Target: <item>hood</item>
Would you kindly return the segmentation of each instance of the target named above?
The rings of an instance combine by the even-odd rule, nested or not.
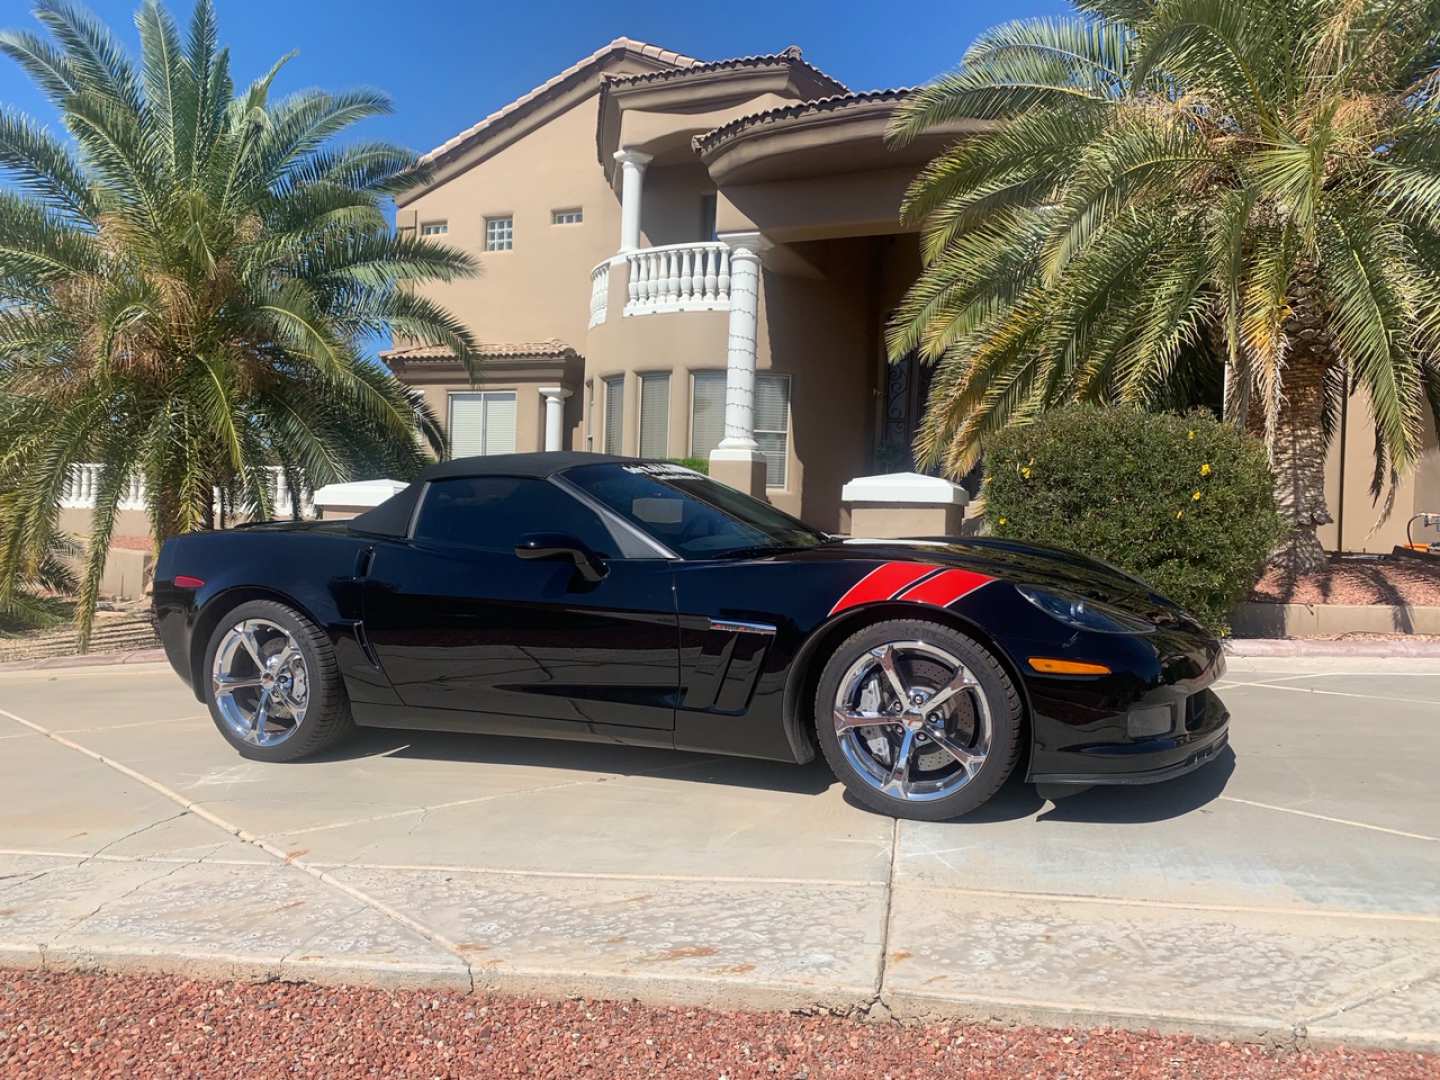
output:
[[[1147,618],[1162,625],[1194,622],[1178,606],[1149,587],[1145,582],[1107,563],[1070,550],[1001,539],[938,537],[897,540],[844,539],[830,547],[852,557],[861,556],[953,566],[981,573],[1017,585],[1031,585],[1070,594]]]

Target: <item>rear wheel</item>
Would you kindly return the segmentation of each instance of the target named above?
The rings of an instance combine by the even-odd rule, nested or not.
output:
[[[893,620],[872,625],[851,636],[835,650],[821,673],[815,704],[815,719],[819,744],[830,766],[856,801],[881,813],[921,820],[946,820],[979,808],[999,789],[1014,768],[1020,752],[1021,704],[1012,680],[991,653],[974,640],[942,624],[925,620]]]
[[[207,650],[204,670],[208,678],[207,703],[218,730],[242,756],[260,761],[285,762],[300,759],[333,745],[354,729],[331,643],[318,627],[298,611],[275,601],[251,601],[234,608],[215,626]]]

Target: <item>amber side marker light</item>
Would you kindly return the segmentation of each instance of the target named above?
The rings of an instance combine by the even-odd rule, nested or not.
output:
[[[1028,662],[1032,669],[1040,673],[1066,675],[1104,675],[1111,674],[1111,668],[1103,664],[1042,657],[1030,657]]]
[[[188,589],[197,589],[201,587],[205,584],[203,580],[192,576],[184,575],[177,575],[173,580],[174,587]]]

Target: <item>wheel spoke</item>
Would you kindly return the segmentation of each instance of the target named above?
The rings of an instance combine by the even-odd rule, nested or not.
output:
[[[257,672],[262,672],[266,670],[266,665],[262,659],[258,641],[255,635],[255,631],[252,623],[248,621],[239,625],[236,629],[243,646],[256,667]]]
[[[292,719],[298,724],[303,718],[306,707],[305,703],[301,701],[288,692],[281,690],[280,696],[283,703],[290,713]]]
[[[926,702],[924,707],[927,712],[940,708],[952,698],[963,691],[978,688],[979,684],[967,668],[961,667],[951,682]]]
[[[903,708],[908,708],[910,703],[910,695],[900,678],[895,665],[895,650],[893,645],[887,645],[875,653],[891,689]]]
[[[261,683],[259,676],[234,676],[221,674],[215,677],[213,681],[215,693],[231,693],[236,690],[251,687],[258,687]]]
[[[932,741],[957,761],[968,774],[974,774],[984,763],[987,756],[983,753],[976,753],[967,748],[962,746],[947,734],[933,730],[927,730],[926,734]]]
[[[909,797],[910,764],[915,744],[915,731],[906,728],[889,774],[882,789],[887,794],[903,799]]]
[[[844,734],[857,728],[872,726],[890,726],[898,723],[898,717],[859,710],[834,709],[833,720],[837,734]]]
[[[253,733],[257,744],[264,744],[266,727],[269,719],[269,711],[273,692],[268,688],[261,691],[257,708],[253,721]]]
[[[298,647],[292,638],[287,637],[284,648],[273,661],[274,666],[277,671],[289,665],[299,654]]]

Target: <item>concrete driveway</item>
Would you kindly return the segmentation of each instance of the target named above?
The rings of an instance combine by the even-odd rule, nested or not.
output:
[[[0,962],[453,986],[756,1007],[812,1007],[1122,1026],[1440,1048],[1440,660],[1236,659],[1221,692],[1233,712],[1232,752],[1186,779],[1149,788],[1097,790],[1050,805],[1016,782],[978,816],[948,824],[897,823],[853,807],[823,768],[571,743],[373,731],[325,761],[270,767],[236,757],[177,679],[159,664],[0,676]]]

